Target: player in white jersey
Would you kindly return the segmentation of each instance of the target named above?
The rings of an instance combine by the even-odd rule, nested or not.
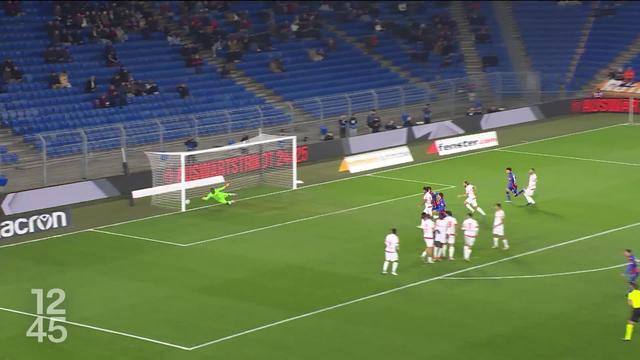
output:
[[[455,240],[456,230],[458,223],[457,219],[453,216],[451,211],[447,210],[446,213],[447,215],[446,220],[448,221],[447,236],[447,241],[444,248],[444,254],[447,255],[447,246],[448,248],[448,256],[449,260],[454,260],[455,246],[454,248]]]
[[[421,224],[417,227],[423,229],[423,236],[425,244],[425,249],[421,255],[422,258],[428,263],[433,263],[434,232],[435,228],[435,224],[430,215],[424,212],[421,215]]]
[[[459,196],[466,197],[464,204],[473,214],[477,210],[481,215],[485,216],[486,214],[483,209],[479,207],[477,203],[476,190],[475,186],[469,183],[466,179],[463,183],[465,194]]]
[[[428,186],[424,186],[423,189],[424,193],[423,198],[423,202],[419,204],[424,206],[424,208],[423,212],[427,213],[427,214],[431,215],[433,210],[433,199],[432,188]]]
[[[461,229],[464,234],[464,240],[465,240],[463,253],[465,261],[470,261],[470,257],[472,252],[472,248],[478,235],[479,227],[478,222],[474,219],[472,213],[468,213],[467,218],[463,221]]]
[[[435,249],[434,260],[439,261],[443,257],[444,253],[444,245],[447,241],[448,221],[444,218],[447,216],[443,213],[441,213],[438,218],[435,222]]]
[[[493,248],[499,248],[499,241],[502,240],[503,244],[503,249],[508,251],[509,247],[508,241],[505,237],[504,225],[505,221],[505,213],[500,203],[495,204],[495,213],[493,227]]]
[[[525,190],[521,190],[521,193],[524,192],[524,195],[527,201],[527,206],[531,206],[535,204],[536,203],[533,197],[537,184],[537,175],[534,168],[532,168],[528,171],[529,177],[528,184]]]
[[[399,246],[399,238],[397,235],[397,231],[394,227],[385,239],[385,260],[383,266],[382,274],[387,274],[388,268],[390,263],[392,264],[392,268],[391,275],[397,275],[397,271],[399,258],[398,256]]]

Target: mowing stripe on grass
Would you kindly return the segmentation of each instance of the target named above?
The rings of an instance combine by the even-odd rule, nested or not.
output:
[[[167,342],[136,335],[119,331],[89,325],[67,320],[63,320],[42,315],[33,314],[28,312],[1,307],[0,306],[0,311],[2,311],[37,318],[42,318],[47,320],[93,330],[135,339],[166,346],[182,350],[190,350],[190,348],[183,346]]]
[[[249,334],[308,317],[351,305],[357,303],[376,298],[421,285],[463,273],[483,268],[504,262],[563,246],[579,242],[596,237],[635,227],[639,226],[640,222],[635,223],[603,231],[593,234],[529,251],[501,259],[459,270],[453,272],[438,276],[415,282],[352,300],[327,307],[303,314],[295,316],[247,330],[223,337],[191,347],[189,350],[193,350],[219,343]]]
[[[481,154],[528,144],[552,140],[604,130],[616,127],[630,125],[627,123],[621,123],[592,129],[579,131],[547,138],[529,141],[518,144],[509,145],[498,148],[485,150],[436,159],[420,163],[407,165],[360,175],[352,176],[304,186],[299,188],[299,190],[321,186],[352,179],[394,171],[412,167],[419,166]],[[174,211],[120,222],[72,232],[35,239],[1,246],[0,248],[27,244],[49,239],[85,232],[97,229],[101,229],[137,222],[148,220],[171,215],[183,214],[179,211]],[[279,191],[253,196],[236,200],[237,202],[250,200],[275,195],[281,194],[296,190],[290,189]],[[186,212],[195,211],[217,206],[221,204],[213,204],[185,210]]]
[[[496,151],[508,153],[520,154],[525,155],[555,158],[574,160],[593,162],[617,165],[632,166],[639,167],[640,163],[632,163],[616,161],[597,159],[568,156],[551,154],[530,152],[513,150],[503,149],[497,149]]]
[[[159,243],[176,246],[182,247],[187,246],[183,244],[166,241],[160,240],[144,237],[133,235],[118,233],[106,231],[98,229],[91,229],[90,231],[114,236],[130,238],[136,239],[153,242]]]
[[[592,269],[564,272],[543,274],[529,275],[518,275],[496,276],[463,277],[447,277],[440,280],[494,280],[517,279],[546,278],[574,275],[604,271],[619,268],[629,264],[625,263],[611,266]]]
[[[293,220],[276,224],[266,226],[235,233],[220,236],[204,240],[189,243],[184,246],[191,246],[225,239],[229,238],[253,233],[266,230],[280,227],[306,221],[314,220],[320,218],[341,214],[366,208],[380,205],[422,195],[422,193],[415,193],[404,196],[372,203],[350,208],[335,211],[321,214]],[[435,190],[440,191],[453,188],[456,186],[450,185],[450,186]]]

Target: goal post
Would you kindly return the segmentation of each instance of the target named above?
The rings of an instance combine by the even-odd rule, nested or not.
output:
[[[297,140],[295,136],[281,136],[262,134],[241,143],[196,151],[174,152],[145,152],[150,163],[153,187],[132,195],[152,196],[151,205],[178,210],[185,211],[192,200],[197,200],[207,192],[208,188],[223,181],[231,184],[228,191],[236,193],[241,192],[245,189],[263,187],[268,190],[273,188],[297,189]]]

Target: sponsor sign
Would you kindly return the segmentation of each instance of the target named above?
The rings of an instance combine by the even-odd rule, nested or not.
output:
[[[67,227],[71,225],[71,214],[70,210],[66,209],[47,213],[38,214],[27,217],[21,217],[9,219],[5,219],[0,222],[0,239],[7,239],[19,236],[42,232],[52,230],[54,229]]]
[[[578,113],[598,113],[596,112],[628,113],[630,103],[628,98],[594,98],[590,99],[574,100],[571,104],[571,112]],[[640,101],[637,99],[633,99],[631,103],[635,113],[640,113]]]
[[[339,171],[349,171],[350,173],[354,173],[376,169],[410,162],[414,160],[408,146],[403,146],[394,148],[345,157],[341,163]]]
[[[602,91],[618,93],[633,94],[640,94],[640,81],[632,84],[625,83],[624,81],[614,80],[608,80],[600,84],[600,90]]]
[[[267,169],[280,168],[291,165],[293,159],[291,151],[283,149],[251,154],[249,154],[230,158],[199,162],[185,166],[185,181],[191,181],[219,176],[226,176],[234,174],[247,173]],[[169,168],[164,171],[165,183],[180,182],[180,168]],[[302,163],[308,161],[309,157],[308,146],[304,145],[297,148],[297,163]],[[197,155],[193,155],[196,157],[197,162]]]
[[[427,154],[433,154],[446,155],[464,152],[491,147],[498,146],[498,142],[497,133],[494,131],[482,133],[439,140],[436,140],[427,150]]]

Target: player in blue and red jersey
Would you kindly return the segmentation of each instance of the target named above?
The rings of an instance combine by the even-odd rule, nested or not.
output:
[[[435,201],[433,209],[434,213],[438,216],[441,214],[445,213],[446,209],[446,202],[444,198],[444,194],[441,192],[436,194]]]
[[[624,252],[625,257],[627,258],[628,264],[623,274],[625,276],[626,276],[629,283],[634,283],[635,285],[637,279],[640,274],[640,269],[638,269],[637,262],[635,257],[630,249],[626,249]]]
[[[517,197],[518,195],[518,189],[515,175],[510,167],[506,168],[507,179],[508,181],[505,194],[506,194],[506,202],[511,202],[511,194],[512,194]]]

